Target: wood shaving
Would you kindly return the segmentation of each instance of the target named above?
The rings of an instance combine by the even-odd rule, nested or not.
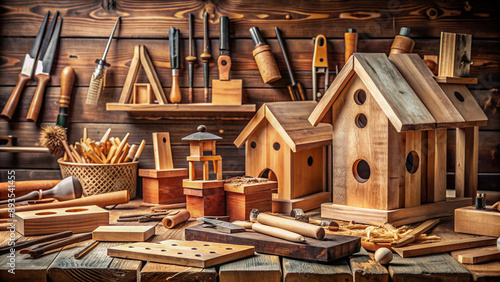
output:
[[[264,178],[259,178],[247,176],[239,176],[237,177],[233,177],[225,180],[225,183],[227,183],[240,186],[244,184],[250,184],[255,183],[266,182],[269,180]]]

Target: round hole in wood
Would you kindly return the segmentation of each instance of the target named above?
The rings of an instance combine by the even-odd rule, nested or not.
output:
[[[465,100],[463,96],[457,91],[455,91],[454,94],[458,101],[459,100],[460,102],[464,102]]]
[[[308,166],[312,166],[313,162],[313,160],[312,156],[309,156],[307,160],[307,162]]]
[[[168,250],[162,249],[161,248],[161,252],[164,252]]]
[[[355,178],[358,182],[363,183],[367,182],[369,178],[371,173],[369,164],[364,160],[362,159],[358,159],[353,165],[353,174]]]
[[[355,119],[355,123],[358,128],[362,128],[366,127],[367,123],[367,118],[364,114],[360,113],[362,114],[358,114]]]
[[[210,246],[210,244],[204,244],[204,246]]]
[[[417,153],[418,152],[412,151],[409,153],[408,153],[405,164],[406,166],[407,171],[411,174],[413,174],[418,170],[419,164],[419,157]]]
[[[151,250],[152,249],[148,247],[144,248],[147,250]]]
[[[215,254],[217,252],[215,251],[210,251],[210,253]]]
[[[198,250],[198,248],[194,247],[190,249],[194,250]]]
[[[183,253],[184,252],[179,252],[176,254],[182,255]]]
[[[274,150],[278,151],[280,148],[281,147],[279,143],[277,142],[276,141],[273,145]]]
[[[250,144],[251,148],[256,148],[257,146],[256,142],[252,141]]]
[[[35,213],[35,215],[49,215],[58,214],[55,212],[38,212],[40,213]]]
[[[129,248],[134,248],[134,246],[129,246]]]
[[[163,143],[166,143],[166,138],[164,136],[163,141]]]
[[[201,257],[203,255],[199,254],[195,254],[196,257]]]
[[[178,246],[178,244],[172,244],[172,246]]]
[[[354,100],[357,105],[363,105],[365,103],[366,99],[366,92],[362,89],[358,89],[354,94]]]
[[[233,248],[229,247],[227,248],[225,249],[227,250],[233,250]]]
[[[64,211],[66,212],[81,212],[89,210],[87,209],[81,208],[79,209],[70,209]]]

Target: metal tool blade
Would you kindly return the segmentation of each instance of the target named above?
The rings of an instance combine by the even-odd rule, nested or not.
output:
[[[279,31],[278,27],[275,27],[275,31],[278,41],[279,45],[283,55],[285,62],[289,75],[292,85],[292,86],[296,85],[291,66],[289,62],[288,58],[284,44],[283,39],[282,40],[280,29]]]
[[[56,11],[55,15],[54,15],[52,20],[45,34],[45,36],[42,42],[41,48],[40,51],[39,60],[40,60],[44,57],[48,47],[50,43],[51,38],[53,34],[54,29],[59,15],[59,11]]]
[[[112,31],[107,43],[107,45],[104,52],[101,60],[105,62],[105,59],[107,55],[110,45],[116,29],[119,22],[120,22],[121,16],[118,16],[117,20],[116,20]]]
[[[25,55],[25,59],[21,70],[21,74],[31,77],[32,75],[35,63],[41,44],[43,35],[50,13],[50,11],[48,11],[45,16],[40,27],[34,43],[30,52],[30,53]]]
[[[174,69],[179,69],[180,65],[179,48],[179,33],[177,29],[173,27],[172,27],[169,32],[169,41],[171,64],[171,68]]]
[[[50,71],[52,66],[56,51],[59,37],[63,19],[61,18],[60,18],[54,31],[51,37],[51,39],[48,48],[41,61],[39,60],[37,64],[37,69],[36,67],[35,75],[40,73],[50,75]]]

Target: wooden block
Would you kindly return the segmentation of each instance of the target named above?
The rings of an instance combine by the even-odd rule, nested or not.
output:
[[[242,105],[242,80],[230,80],[226,81],[216,80],[212,80],[212,105]]]
[[[422,203],[430,203],[444,201],[446,200],[447,174],[446,167],[447,129],[438,129],[436,130],[427,132],[428,143],[427,148],[427,186],[425,192],[425,196],[421,200]]]
[[[387,269],[379,263],[373,260],[365,249],[361,248],[360,252],[353,254],[349,259],[351,269],[354,281],[373,281],[388,282],[389,276]]]
[[[487,237],[477,237],[473,238],[447,241],[443,241],[435,243],[423,244],[408,246],[407,247],[393,248],[394,251],[404,258],[438,253],[471,248],[476,247],[485,246],[496,245],[497,238]]]
[[[269,236],[249,230],[245,232],[230,234],[221,233],[217,231],[197,225],[185,229],[185,240],[199,240],[224,243],[255,246],[255,252],[289,257],[293,258],[327,262],[344,257],[359,251],[360,247],[360,237],[327,234],[323,240],[319,240],[307,237],[305,243],[297,243]]]
[[[98,241],[126,242],[143,242],[145,241],[155,234],[155,226],[130,226],[101,226],[94,230],[92,234],[93,236],[93,240]]]
[[[394,254],[392,262],[388,266],[391,281],[445,281],[468,282],[470,281],[470,275],[467,270],[448,254],[440,254],[429,256],[418,257],[409,259],[407,258],[402,258],[398,255]]]
[[[223,188],[224,184],[224,180],[206,180],[208,181],[200,180],[196,180],[192,181],[184,178],[183,183],[183,187],[185,188],[202,189],[219,188]]]
[[[143,177],[154,178],[159,178],[180,177],[187,177],[188,175],[188,169],[186,168],[178,168],[176,169],[161,170],[151,169],[139,169],[139,176]]]
[[[475,210],[475,206],[470,206],[466,207],[455,209],[455,224],[454,231],[456,232],[480,235],[493,236],[500,237],[500,212],[489,209],[483,210]]]
[[[170,143],[170,137],[168,132],[164,132],[160,133],[153,133],[153,144],[155,163],[155,169],[159,170],[174,169],[173,164],[171,148]]]
[[[265,190],[252,193],[244,193],[226,192],[226,212],[228,216],[230,216],[231,221],[238,220],[249,220],[250,211],[255,208],[261,212],[272,211],[272,190]]]
[[[186,195],[186,208],[191,213],[191,217],[216,216],[221,216],[226,214],[225,203],[225,198],[224,194],[218,194],[214,195],[202,196],[202,197],[190,195]]]
[[[183,190],[185,195],[195,196],[200,197],[216,195],[224,195],[225,193],[222,187],[217,188],[200,189],[188,188],[184,188]]]
[[[16,231],[25,236],[34,235],[51,234],[66,231],[71,231],[74,233],[90,232],[102,225],[109,225],[109,212],[97,206],[83,206],[77,207],[29,211],[15,213],[16,225]]]
[[[324,203],[331,201],[331,192],[321,192],[310,195],[294,199],[289,200],[283,199],[278,199],[273,194],[272,211],[274,212],[285,213],[289,213],[292,209],[299,208],[305,211],[307,211],[318,208]]]
[[[470,69],[471,51],[472,39],[472,35],[468,34],[459,34],[455,33],[441,32],[439,63],[438,76],[459,77],[465,77],[469,75]]]
[[[189,156],[185,159],[188,161],[200,161],[204,162],[207,161],[222,160],[222,157],[220,155],[206,156],[198,156],[194,155],[196,156]]]
[[[128,244],[120,246],[108,248],[108,256],[117,257],[172,264],[197,267],[208,267],[254,255],[254,247],[233,245],[195,241],[168,240],[155,243],[138,243]]]
[[[470,205],[471,198],[450,198],[446,201],[435,203],[431,203],[409,208],[405,208],[392,210],[379,210],[353,207],[328,203],[321,204],[321,217],[346,221],[353,221],[363,223],[378,225],[382,225],[386,223],[390,223],[395,226],[400,226],[406,224],[415,223],[429,219],[454,215],[453,214],[454,209]]]
[[[140,270],[140,281],[199,281],[216,282],[218,275],[217,270],[213,267],[207,268],[203,268],[191,267],[167,264],[159,263],[147,262],[145,266]]]
[[[283,260],[283,281],[321,281],[325,282],[330,281],[347,281],[345,282],[353,281],[351,270],[346,260],[342,259],[329,264],[325,264],[293,259],[284,257]]]
[[[219,271],[219,281],[222,282],[245,281],[266,281],[273,282],[271,281],[281,282],[281,273],[280,258],[277,256],[261,254],[256,254],[255,256],[232,262],[221,265]]]
[[[500,260],[500,252],[496,246],[490,246],[488,247],[484,247],[455,251],[451,252],[451,256],[455,258],[459,262],[465,264],[477,264],[496,260]]]
[[[478,82],[477,78],[469,77],[458,77],[440,76],[436,76],[435,78],[436,82],[440,83],[451,84],[477,84]]]
[[[270,190],[274,190],[278,188],[278,184],[277,181],[270,181],[264,180],[266,181],[261,182],[245,184],[241,184],[241,185],[229,183],[224,183],[224,190],[228,192],[243,193],[243,194],[263,191]]]
[[[149,83],[136,83],[134,84],[133,97],[133,104],[153,104],[155,99],[154,94],[152,91],[151,86]]]
[[[167,170],[160,171],[156,170],[143,169],[139,170],[139,175],[143,177],[142,180],[143,186],[142,184],[143,199],[145,203],[166,204],[185,202],[185,197],[183,192],[182,181],[187,175],[187,168],[169,171]],[[162,176],[160,177],[154,177],[156,176]]]

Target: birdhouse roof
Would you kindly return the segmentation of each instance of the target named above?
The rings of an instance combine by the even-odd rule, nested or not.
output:
[[[318,125],[332,106],[338,99],[344,89],[350,85],[350,81],[356,76],[360,78],[387,117],[398,132],[414,130],[425,130],[439,128],[470,126],[485,122],[482,118],[474,117],[461,113],[459,101],[444,91],[435,80],[433,74],[417,54],[401,54],[393,55],[389,58],[383,53],[355,53],[347,62],[330,87],[309,117],[310,124]],[[471,101],[466,101],[472,107],[479,107],[476,102],[473,106]]]
[[[206,141],[221,140],[222,138],[214,134],[207,132],[206,133],[206,128],[203,124],[197,127],[198,131],[183,138],[182,139],[182,140],[187,141]]]
[[[250,136],[252,135],[262,122],[268,122],[285,141],[294,153],[295,152],[308,148],[331,144],[332,138],[332,126],[328,124],[321,124],[316,127],[311,125],[308,120],[310,114],[317,104],[315,101],[295,101],[293,102],[285,102],[267,103],[263,105],[243,130],[234,142],[237,147],[241,147]]]

